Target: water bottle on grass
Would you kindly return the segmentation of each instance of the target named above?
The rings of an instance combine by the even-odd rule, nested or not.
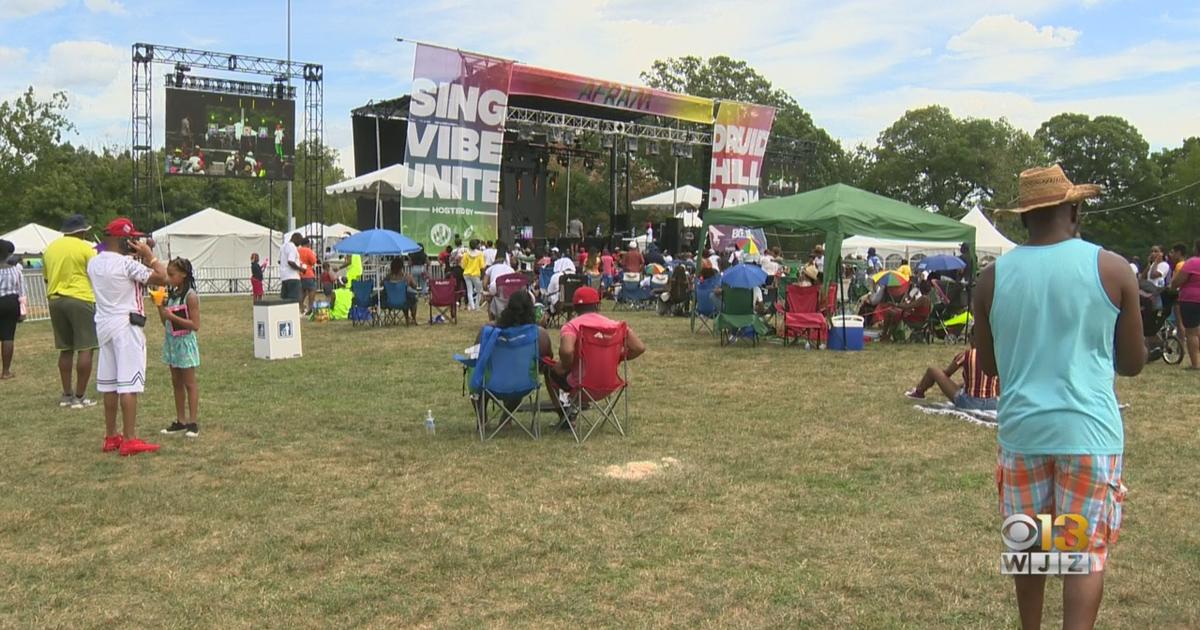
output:
[[[425,426],[425,430],[427,434],[431,435],[435,434],[436,429],[435,426],[435,420],[433,415],[431,409],[427,410],[427,414],[424,422]]]

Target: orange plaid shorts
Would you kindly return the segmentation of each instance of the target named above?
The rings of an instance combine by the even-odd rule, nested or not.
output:
[[[1039,514],[1079,514],[1087,519],[1091,570],[1103,572],[1109,547],[1117,540],[1122,520],[1123,504],[1127,490],[1122,481],[1123,455],[1025,455],[1008,452],[1000,448],[995,473],[1002,519],[1021,512],[1034,517]]]

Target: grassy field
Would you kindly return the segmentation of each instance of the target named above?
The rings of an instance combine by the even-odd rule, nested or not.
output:
[[[102,412],[61,410],[49,324],[25,324],[18,329],[16,381],[0,382],[0,415],[9,447],[0,471],[0,621],[2,627],[914,627],[1016,627],[1011,583],[999,575],[993,430],[917,413],[900,395],[928,363],[945,364],[953,351],[942,346],[872,347],[861,353],[839,354],[774,346],[719,348],[714,338],[688,334],[687,320],[625,315],[651,349],[632,365],[634,426],[630,438],[601,433],[582,447],[552,429],[536,443],[514,429],[481,446],[452,354],[471,344],[483,316],[473,313],[456,326],[353,330],[344,322],[304,325],[304,358],[270,363],[252,359],[249,299],[205,299],[200,439],[166,438],[161,453],[128,458],[100,453]],[[1124,532],[1112,555],[1101,626],[1115,628],[1198,627],[1200,617],[1200,383],[1194,375],[1159,363],[1117,385],[1126,410],[1128,502]],[[155,434],[174,414],[168,374],[159,361],[161,329],[148,327],[150,377],[140,416],[143,436]],[[678,459],[645,480],[631,481],[606,477],[609,465]],[[1046,624],[1058,625],[1058,581],[1050,581]],[[423,432],[426,408],[438,418],[435,437]]]

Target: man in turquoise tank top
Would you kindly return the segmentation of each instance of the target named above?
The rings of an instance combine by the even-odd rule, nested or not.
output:
[[[1077,237],[1083,200],[1101,193],[1100,185],[1074,185],[1058,165],[1022,171],[1019,180],[1019,208],[1007,211],[1018,214],[1029,233],[1028,241],[981,272],[974,297],[978,356],[983,372],[1000,377],[1001,391],[998,409],[999,452],[996,472],[1002,518],[1019,515],[1081,515],[1086,524],[1071,516],[1052,528],[1076,551],[1088,552],[1090,573],[1063,576],[1064,628],[1093,628],[1102,598],[1105,560],[1120,528],[1125,488],[1122,483],[1124,432],[1114,388],[1115,375],[1136,376],[1146,363],[1137,281],[1125,259]],[[1016,575],[1014,584],[1023,628],[1041,627],[1045,575]]]

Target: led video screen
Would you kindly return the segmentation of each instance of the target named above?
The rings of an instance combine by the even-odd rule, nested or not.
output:
[[[295,146],[295,100],[168,88],[166,92],[165,169],[166,174],[287,180],[293,179]]]

